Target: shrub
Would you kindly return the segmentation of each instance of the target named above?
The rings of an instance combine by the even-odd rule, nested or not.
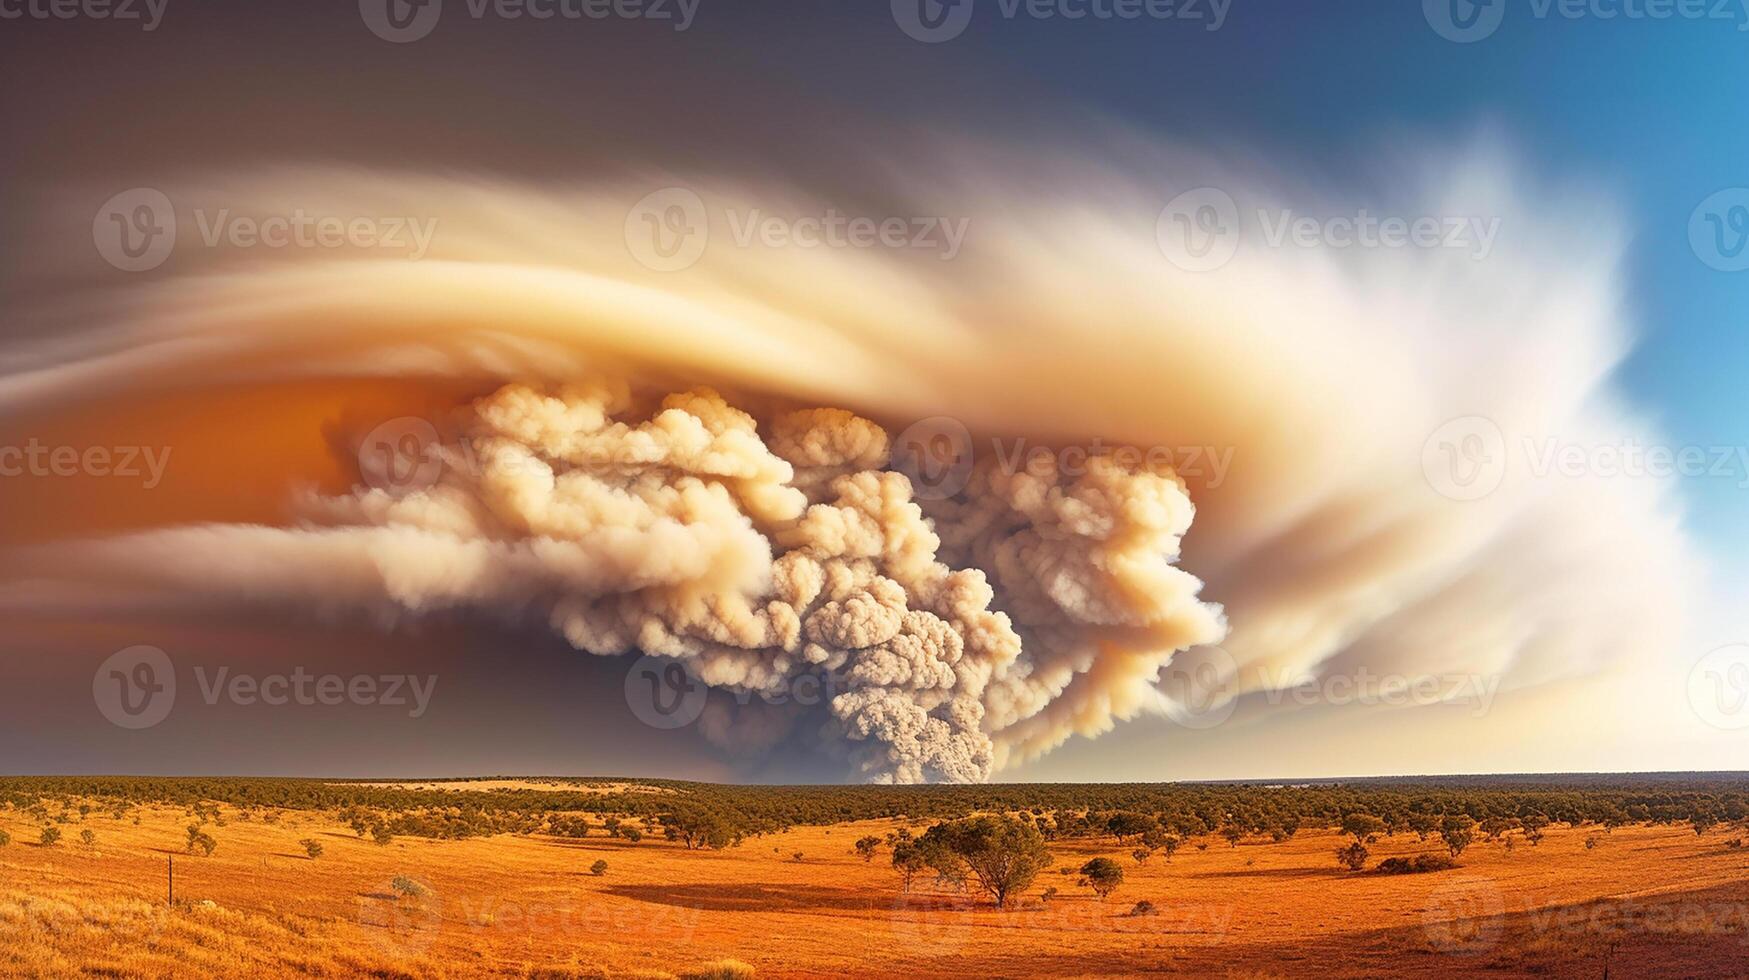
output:
[[[39,841],[42,846],[52,846],[60,840],[62,834],[59,828],[51,825],[44,827],[39,837]]]
[[[85,846],[90,847],[94,845],[96,841],[96,837],[94,832],[88,828],[81,831],[80,836],[80,840]]]
[[[372,836],[373,842],[379,846],[386,846],[393,841],[393,834],[386,823],[376,823],[370,830]]]
[[[391,880],[390,887],[396,894],[398,898],[406,897],[415,898],[420,898],[429,894],[429,889],[421,883],[411,878],[398,875]]]
[[[590,874],[597,877],[605,875],[608,868],[607,861],[597,859],[590,867]]]
[[[1081,884],[1091,887],[1102,900],[1122,884],[1124,876],[1123,868],[1115,861],[1108,858],[1100,857],[1088,861],[1080,868]]]
[[[1127,915],[1134,917],[1157,915],[1158,911],[1152,902],[1147,900],[1140,900],[1131,909]]]
[[[858,839],[854,845],[855,852],[867,862],[872,860],[881,842],[881,838],[870,835]]]
[[[1047,903],[1054,899],[1058,893],[1058,889],[1054,886],[1047,886],[1041,894],[1041,900]]]
[[[643,834],[639,828],[628,826],[620,829],[620,837],[630,843],[634,844],[642,840]]]
[[[11,840],[10,834],[4,831],[0,831],[0,847],[6,846],[10,844]]]
[[[797,852],[793,852],[792,857],[795,862],[804,862],[804,852],[798,851]]]
[[[190,824],[187,828],[187,838],[185,844],[185,848],[189,853],[200,852],[205,856],[210,856],[216,848],[216,840],[202,830],[199,824]]]
[[[324,850],[322,843],[314,839],[307,838],[299,842],[309,859],[313,860],[318,858],[323,854]]]
[[[1144,864],[1151,855],[1152,850],[1145,848],[1139,848],[1131,852],[1132,858],[1139,864]]]
[[[1599,835],[1593,834],[1586,837],[1584,845],[1587,850],[1591,850],[1596,848],[1600,841]]]
[[[1381,874],[1403,874],[1432,872],[1456,868],[1455,862],[1444,854],[1419,854],[1412,858],[1396,857],[1385,859],[1378,864],[1375,871]]]
[[[755,975],[755,969],[750,965],[734,959],[722,959],[705,964],[697,970],[683,973],[680,980],[748,980]]]
[[[1345,847],[1336,849],[1335,854],[1337,861],[1352,871],[1359,871],[1363,869],[1370,853],[1368,848],[1358,840]]]

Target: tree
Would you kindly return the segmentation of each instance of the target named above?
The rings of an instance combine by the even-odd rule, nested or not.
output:
[[[4,831],[0,831],[0,847],[8,846],[11,842],[11,835]]]
[[[81,831],[80,836],[80,840],[85,846],[90,847],[94,845],[96,840],[95,833],[88,828]]]
[[[602,876],[606,873],[608,866],[606,861],[597,859],[590,867],[590,873],[594,876]]]
[[[1440,836],[1450,851],[1451,857],[1455,859],[1473,842],[1476,822],[1466,814],[1450,814],[1443,819],[1440,830]]]
[[[386,823],[377,823],[371,829],[373,842],[380,846],[386,846],[393,841],[393,834]]]
[[[928,866],[922,846],[908,838],[894,842],[892,852],[891,865],[901,875],[904,892],[909,893],[914,876],[922,871]]]
[[[1526,839],[1534,846],[1538,845],[1544,836],[1544,831],[1551,821],[1548,817],[1540,813],[1532,813],[1524,816],[1521,820]]]
[[[1119,811],[1108,818],[1106,827],[1120,843],[1127,837],[1140,837],[1158,825],[1154,818],[1145,814],[1129,811]]]
[[[1365,845],[1376,842],[1378,835],[1384,832],[1385,825],[1382,819],[1369,813],[1361,812],[1354,812],[1345,815],[1342,820],[1341,829],[1343,833],[1353,836],[1356,843]]]
[[[62,834],[59,828],[52,825],[43,828],[39,838],[40,844],[45,847],[52,846],[60,840]]]
[[[881,838],[870,835],[858,839],[854,845],[855,850],[866,862],[871,861],[881,843]]]
[[[1138,864],[1144,864],[1153,852],[1149,849],[1144,847],[1132,850],[1131,855]]]
[[[1052,859],[1036,826],[1030,822],[1002,816],[984,815],[933,825],[924,835],[927,856],[935,848],[935,856],[944,851],[956,858],[975,876],[980,888],[991,895],[999,908],[1005,907],[1010,896],[1028,887],[1040,871],[1049,866]]]
[[[1416,812],[1409,815],[1408,820],[1409,829],[1416,833],[1419,840],[1424,842],[1428,837],[1439,829],[1440,819],[1437,814],[1422,812]]]
[[[1122,866],[1108,858],[1100,857],[1088,861],[1080,868],[1081,884],[1092,887],[1102,901],[1123,882],[1124,874]]]
[[[1236,848],[1238,843],[1245,835],[1244,828],[1236,822],[1228,822],[1221,827],[1220,832],[1221,836],[1227,840],[1230,846]]]
[[[306,838],[299,842],[304,849],[309,859],[314,860],[320,857],[323,853],[324,849],[322,843],[314,839]]]
[[[621,829],[619,833],[622,839],[634,844],[642,840],[643,833],[638,827],[628,826]]]
[[[1367,847],[1361,841],[1357,840],[1344,847],[1336,849],[1335,854],[1338,861],[1352,871],[1359,871],[1363,869],[1370,853]]]
[[[216,848],[216,840],[201,829],[200,824],[190,824],[187,828],[187,837],[185,848],[188,852],[193,853],[199,851],[205,856],[210,856]]]
[[[1174,854],[1178,850],[1182,843],[1181,839],[1176,836],[1167,835],[1160,843],[1158,849],[1164,852],[1167,862],[1170,863]]]

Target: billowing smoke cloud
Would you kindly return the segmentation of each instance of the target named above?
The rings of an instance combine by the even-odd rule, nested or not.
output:
[[[14,356],[0,385],[0,406],[283,378],[424,378],[476,383],[480,394],[446,422],[442,477],[416,492],[304,496],[283,526],[209,524],[148,530],[30,555],[29,571],[49,587],[410,615],[459,608],[548,623],[582,651],[681,657],[710,685],[741,692],[773,691],[812,669],[843,673],[825,724],[866,778],[973,780],[1171,702],[1156,685],[1175,652],[1218,642],[1239,672],[1233,694],[1359,667],[1410,677],[1463,671],[1540,684],[1656,649],[1677,631],[1689,558],[1666,487],[1656,482],[1539,476],[1515,465],[1482,500],[1453,500],[1428,482],[1428,437],[1453,417],[1486,417],[1517,447],[1649,440],[1607,384],[1624,344],[1612,279],[1620,238],[1594,200],[1520,196],[1498,159],[1399,160],[1361,205],[1379,213],[1498,220],[1492,250],[1267,246],[1250,213],[1352,214],[1344,198],[1174,156],[1163,186],[1157,157],[1120,171],[1060,160],[1024,163],[958,146],[926,183],[888,179],[854,198],[861,214],[966,218],[967,237],[955,259],[901,249],[774,246],[736,236],[751,215],[819,215],[845,199],[692,179],[711,232],[696,263],[666,272],[639,261],[630,214],[667,177],[571,192],[427,177],[288,172],[239,186],[167,188],[181,211],[431,216],[439,220],[428,256],[416,262],[363,249],[180,249],[167,273],[37,314],[72,333]],[[1176,193],[1217,180],[1239,203],[1248,239],[1224,268],[1191,273],[1166,260],[1154,219]],[[965,427],[975,464],[948,494],[921,492],[894,459],[901,430],[935,416]],[[741,718],[715,704],[701,724],[720,739],[781,737],[763,709]]]

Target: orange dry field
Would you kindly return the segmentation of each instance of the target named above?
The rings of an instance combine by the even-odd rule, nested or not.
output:
[[[1333,860],[1334,832],[1304,832],[1286,843],[1192,840],[1168,863],[1160,853],[1141,864],[1108,840],[1052,843],[1059,867],[1105,855],[1123,862],[1126,881],[1104,902],[1055,868],[1042,874],[1015,909],[997,910],[985,899],[935,889],[926,874],[905,897],[884,846],[870,863],[853,854],[852,841],[898,827],[890,821],[803,828],[718,851],[688,851],[671,841],[507,836],[451,842],[403,838],[378,846],[322,814],[290,810],[207,826],[219,844],[210,858],[181,851],[189,816],[179,807],[144,807],[121,821],[97,812],[68,824],[55,846],[37,844],[38,827],[20,812],[0,814],[12,843],[0,848],[0,970],[10,976],[327,976],[756,977],[1130,975],[1166,973],[1243,977],[1420,975],[1659,976],[1740,976],[1749,970],[1749,853],[1683,827],[1625,827],[1613,833],[1553,828],[1539,846],[1477,842],[1453,871],[1397,876],[1346,872]],[[1439,842],[1402,834],[1377,842],[1374,858],[1435,851]],[[421,883],[425,895],[394,898],[397,875]],[[176,904],[166,904],[166,857],[175,857]],[[1154,915],[1127,914],[1144,898],[1158,908]],[[322,857],[305,857],[303,839],[322,843]]]

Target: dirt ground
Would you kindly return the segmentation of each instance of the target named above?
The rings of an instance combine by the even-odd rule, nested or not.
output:
[[[1304,832],[1286,843],[1191,841],[1168,863],[1160,853],[1141,864],[1109,840],[1054,843],[1059,868],[1104,854],[1124,864],[1126,881],[1104,902],[1056,868],[1041,875],[1014,910],[935,887],[927,874],[905,895],[885,848],[869,863],[852,852],[855,839],[895,828],[889,821],[800,829],[721,851],[687,851],[672,842],[510,836],[455,842],[403,838],[379,847],[324,815],[290,811],[206,826],[219,845],[210,858],[182,852],[189,816],[179,808],[143,808],[139,824],[97,813],[64,825],[60,843],[41,847],[38,824],[14,810],[0,816],[13,841],[0,849],[0,974],[180,975],[639,976],[733,975],[732,959],[767,977],[985,976],[1186,974],[1242,977],[1424,975],[1636,977],[1749,974],[1749,852],[1684,828],[1554,829],[1539,846],[1477,843],[1451,871],[1399,876],[1344,872],[1331,856],[1340,839],[1330,832]],[[1440,849],[1400,834],[1373,847],[1373,860]],[[167,859],[173,857],[177,904],[166,905]],[[420,894],[397,896],[396,877],[416,882]],[[305,857],[304,839],[322,843],[322,857]],[[1129,915],[1141,899],[1155,905],[1155,915]]]

